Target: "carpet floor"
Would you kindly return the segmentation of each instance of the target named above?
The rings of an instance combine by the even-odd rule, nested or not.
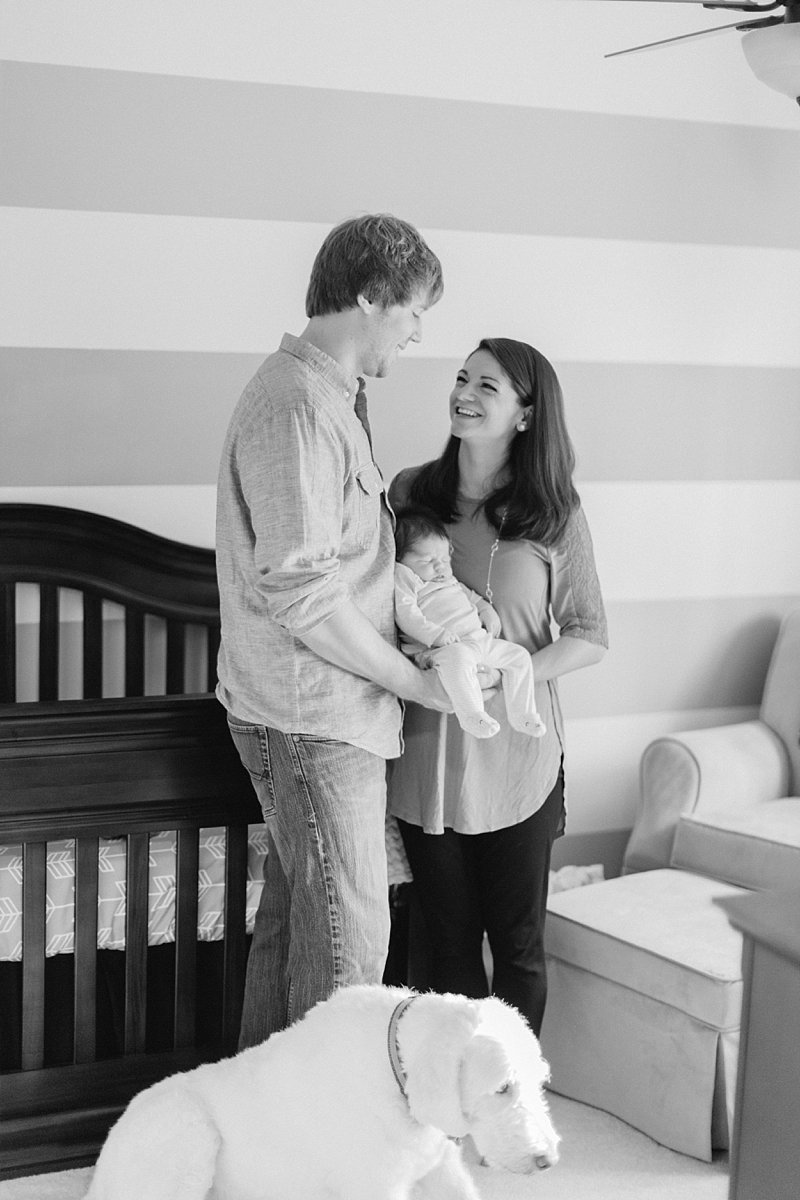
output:
[[[549,1102],[554,1123],[562,1138],[560,1163],[551,1170],[531,1176],[518,1176],[477,1166],[471,1168],[482,1200],[726,1200],[728,1193],[727,1155],[719,1155],[709,1164],[670,1151],[611,1115],[553,1094]],[[87,1168],[0,1182],[0,1200],[84,1200],[93,1169]]]

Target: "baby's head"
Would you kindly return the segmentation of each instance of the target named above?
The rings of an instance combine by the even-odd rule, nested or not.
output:
[[[444,523],[430,510],[419,508],[406,508],[397,515],[395,534],[397,560],[414,572],[423,582],[444,581],[452,576],[451,562],[451,545]]]

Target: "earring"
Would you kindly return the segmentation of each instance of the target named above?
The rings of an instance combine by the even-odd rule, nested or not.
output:
[[[527,429],[527,425],[523,422],[519,422],[516,426],[517,431],[522,432]]]

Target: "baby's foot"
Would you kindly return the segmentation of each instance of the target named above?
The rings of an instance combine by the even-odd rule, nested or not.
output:
[[[542,737],[546,731],[546,726],[537,712],[532,713],[534,714],[529,714],[516,728],[521,732],[537,738]]]
[[[500,727],[499,723],[486,713],[480,712],[468,713],[459,715],[458,719],[462,729],[478,738],[488,738],[498,734]]]

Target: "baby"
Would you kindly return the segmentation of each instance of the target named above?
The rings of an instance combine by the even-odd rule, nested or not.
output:
[[[535,737],[542,736],[546,728],[535,707],[533,671],[530,654],[519,645],[499,639],[500,619],[490,603],[456,580],[451,569],[451,545],[444,525],[434,513],[412,507],[398,514],[395,534],[397,557],[395,569],[395,617],[401,633],[401,648],[421,666],[434,666],[453,705],[459,723],[466,732],[483,739],[496,735],[501,726],[485,711],[477,671],[479,666],[495,668],[501,672],[506,711],[510,725],[515,729]]]

